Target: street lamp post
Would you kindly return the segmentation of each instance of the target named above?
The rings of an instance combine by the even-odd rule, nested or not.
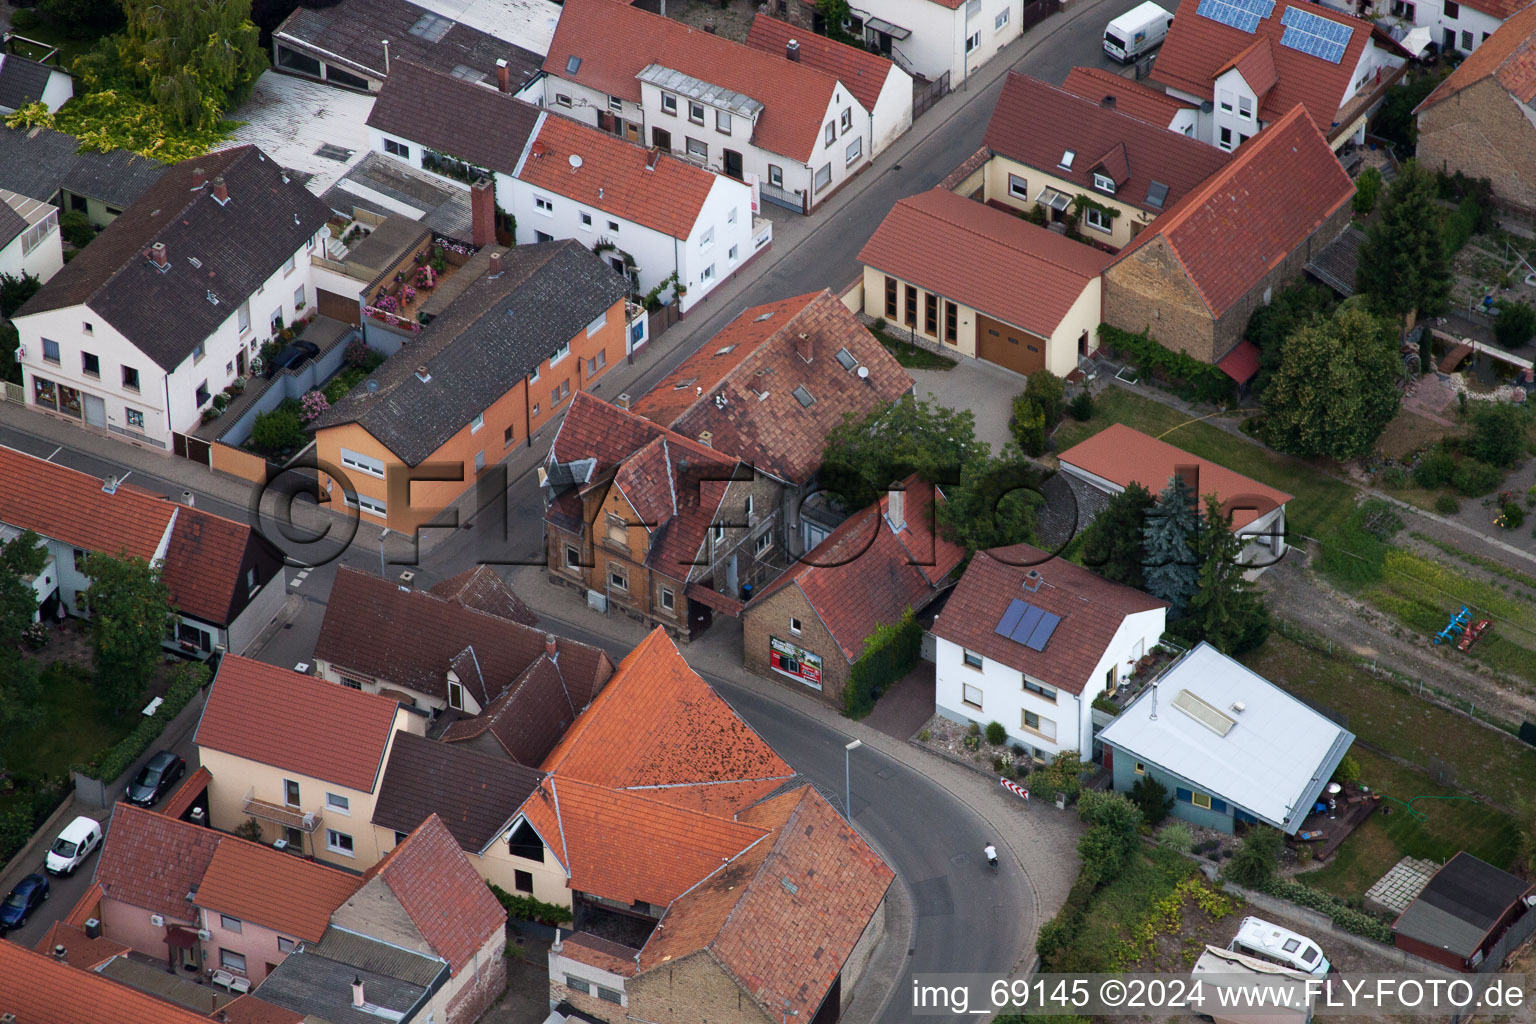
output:
[[[851,823],[852,818],[851,793],[851,752],[861,747],[863,742],[856,739],[845,745],[845,806],[846,816]]]
[[[381,534],[379,544],[379,554],[380,560],[381,578],[387,578],[384,547],[386,538],[391,534],[390,528],[385,528]]]

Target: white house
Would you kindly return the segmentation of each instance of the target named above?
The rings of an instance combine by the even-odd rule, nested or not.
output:
[[[565,4],[545,65],[545,107],[635,142],[644,142],[725,175],[758,186],[764,199],[807,213],[869,162],[873,147],[872,115],[839,79],[785,54],[770,54],[612,0],[570,0]]]
[[[771,222],[763,220],[755,232],[750,187],[654,149],[648,150],[567,118],[541,113],[538,127],[515,172],[512,208],[518,244],[572,238],[599,252],[642,293],[661,287],[663,300],[669,294],[671,274],[684,288],[679,307],[684,313],[771,241]]]
[[[26,59],[13,53],[0,53],[0,114],[8,114],[31,103],[40,102],[52,113],[73,97],[73,77],[61,68]]]
[[[25,274],[34,276],[45,283],[64,266],[62,242],[58,222],[58,209],[50,204],[0,188],[0,274],[19,279]]]
[[[1454,0],[1375,0],[1372,11],[1376,17],[1393,19],[1416,28],[1429,29],[1431,40],[1443,50],[1456,50],[1470,54],[1510,17],[1525,5],[1519,0],[1478,0],[1474,3]]]
[[[200,424],[200,410],[237,377],[245,376],[258,349],[314,299],[309,276],[311,254],[331,213],[325,205],[255,148],[246,145],[174,165],[86,249],[51,279],[15,316],[28,405],[131,441],[170,450],[175,435],[189,433]]]
[[[908,72],[932,81],[948,75],[950,88],[959,88],[976,70],[1022,34],[1024,0],[861,0],[851,6],[855,20],[848,30],[862,33],[867,45],[890,58]]]
[[[1041,761],[1063,751],[1080,751],[1087,759],[1094,739],[1091,703],[1096,696],[1114,690],[1158,642],[1165,628],[1167,603],[1030,546],[1020,545],[977,552],[932,628],[936,643],[936,711],[960,723],[1002,723],[1012,743],[1022,745]]]

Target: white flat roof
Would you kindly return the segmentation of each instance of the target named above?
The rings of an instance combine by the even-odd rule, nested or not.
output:
[[[409,0],[415,5],[539,54],[547,55],[561,10],[561,6],[549,0]]]
[[[1152,686],[1147,688],[1102,731],[1099,739],[1137,760],[1152,764],[1292,834],[1299,826],[1354,738],[1353,734],[1210,645],[1202,643],[1182,657]],[[1220,729],[1206,719],[1219,718]]]
[[[250,98],[227,116],[232,120],[246,122],[236,129],[232,139],[215,147],[220,150],[243,144],[254,144],[283,168],[311,176],[307,186],[314,195],[321,195],[370,151],[366,122],[375,99],[371,96],[268,70],[261,75]]]

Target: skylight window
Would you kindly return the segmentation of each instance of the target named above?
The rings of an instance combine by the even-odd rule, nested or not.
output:
[[[1075,159],[1075,150],[1065,150],[1059,164],[1061,168],[1070,170]]]
[[[716,355],[722,356],[729,354],[737,347],[734,343],[723,347],[716,351]]]
[[[582,58],[573,55],[569,57],[566,65],[567,73],[574,74],[578,72],[582,62]]]
[[[771,319],[774,314],[773,311],[769,311],[754,317],[754,322],[762,322]]]
[[[696,383],[697,379],[696,377],[683,380],[674,385],[674,390],[684,390],[692,386]]]
[[[803,407],[809,407],[815,402],[814,398],[806,388],[802,386],[798,386],[793,389],[792,394]]]
[[[847,348],[840,348],[836,354],[836,359],[845,370],[850,371],[854,369],[857,364],[857,361]]]
[[[1147,205],[1154,209],[1162,209],[1168,196],[1169,186],[1157,181],[1150,181],[1147,196]]]
[[[440,42],[454,23],[449,19],[432,12],[426,12],[408,29],[408,33],[431,42]]]
[[[1220,737],[1225,737],[1236,723],[1234,719],[1187,689],[1183,689],[1173,698],[1172,705]]]

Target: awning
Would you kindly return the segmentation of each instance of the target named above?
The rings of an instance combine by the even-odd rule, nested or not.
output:
[[[1070,205],[1072,201],[1071,197],[1053,188],[1045,187],[1036,198],[1036,202],[1046,206],[1058,212],[1065,211]]]
[[[700,583],[690,583],[685,589],[685,595],[691,600],[704,605],[714,610],[733,617],[739,616],[745,606],[745,602],[726,594],[720,593]]]
[[[257,818],[288,828],[293,828],[309,833],[315,832],[321,826],[322,816],[317,812],[305,812],[295,808],[290,808],[255,798],[249,798],[244,801],[242,810],[247,816]]]
[[[866,18],[864,24],[866,28],[884,34],[888,35],[897,40],[905,40],[911,36],[911,31],[878,18]]]
[[[1218,368],[1240,385],[1248,383],[1257,373],[1260,367],[1260,352],[1256,346],[1246,339],[1240,341],[1237,346],[1217,363]]]
[[[198,937],[195,932],[179,927],[173,926],[167,929],[166,940],[169,945],[176,948],[189,949],[197,948]]]

